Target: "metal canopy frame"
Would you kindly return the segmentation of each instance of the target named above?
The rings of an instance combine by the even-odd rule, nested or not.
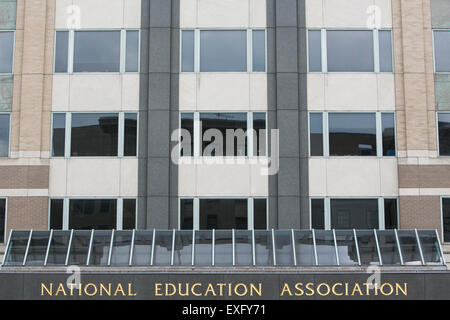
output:
[[[376,249],[378,261],[373,261],[366,265],[389,265],[404,266],[410,264],[426,266],[446,265],[437,230],[408,230],[415,239],[415,243],[408,243],[409,247],[418,251],[420,255],[420,260],[405,262],[402,251],[402,247],[397,230],[321,230],[321,234],[331,236],[329,243],[317,245],[316,230],[272,230],[257,230],[258,235],[263,235],[267,241],[257,244],[255,240],[255,230],[238,230],[248,234],[249,240],[248,244],[251,248],[251,257],[247,266],[278,267],[316,266],[342,267],[352,265],[357,266],[365,266],[362,262],[360,245],[358,241],[358,234],[365,235],[373,232],[374,240],[373,249]],[[166,266],[192,266],[200,265],[213,267],[217,265],[216,246],[226,243],[231,248],[228,252],[222,248],[221,254],[229,255],[226,259],[231,262],[229,267],[236,266],[237,247],[236,240],[236,230],[226,230],[231,236],[228,243],[222,239],[218,245],[216,241],[216,230],[192,230],[192,242],[177,244],[175,239],[182,234],[186,235],[186,230],[157,230],[128,230],[131,234],[131,240],[115,244],[114,239],[117,231],[101,231],[106,240],[98,246],[104,250],[94,253],[101,256],[107,263],[101,264],[91,260],[95,230],[90,231],[89,247],[84,260],[86,266],[115,266],[112,256],[114,249],[121,249],[122,260],[126,258],[127,266],[134,266],[133,257],[135,250],[135,237],[141,233],[151,233],[152,241],[144,245],[151,246],[149,267],[153,266],[158,254],[170,255],[170,261]],[[47,267],[52,246],[58,246],[59,252],[66,252],[58,260],[66,262],[52,266],[65,266],[69,264],[73,238],[75,230],[25,231],[11,230],[2,265],[6,267]],[[383,254],[398,254],[400,263],[387,264],[383,259],[379,241],[379,237],[381,233],[394,237],[395,250]],[[29,255],[32,240],[34,236],[41,236],[40,249],[47,243],[43,260]],[[321,249],[326,250],[334,250],[336,263],[326,264],[320,263],[318,257]],[[196,244],[196,236],[197,232],[210,233],[211,243],[202,244],[203,250],[196,247],[201,244]],[[171,243],[159,245],[156,253],[156,236],[161,233],[172,233]],[[186,250],[190,260],[175,259],[175,253],[182,249]],[[67,232],[68,244],[60,243],[53,238],[56,233],[60,236]],[[299,235],[308,236],[312,243],[304,243],[296,240]],[[337,231],[341,236],[344,231],[348,236],[341,245],[337,240]],[[257,256],[256,245],[263,249],[265,256]],[[285,240],[279,241],[284,243],[277,243],[277,235],[283,235]],[[307,259],[314,262],[305,264],[305,257],[302,253],[308,253]],[[424,248],[420,236],[427,237],[427,241]],[[210,263],[201,263],[201,259]],[[26,240],[27,246],[23,247]],[[224,266],[223,262],[219,265]]]

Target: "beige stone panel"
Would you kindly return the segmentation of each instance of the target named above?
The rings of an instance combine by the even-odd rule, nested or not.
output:
[[[393,158],[383,158],[379,160],[380,172],[380,185],[381,191],[380,195],[383,196],[390,197],[394,196],[398,196],[398,168],[397,170],[398,164],[397,159]]]
[[[254,28],[265,28],[267,25],[267,5],[266,0],[250,0],[250,26]]]
[[[21,98],[22,88],[22,75],[20,74],[15,74],[14,77],[13,81],[14,81],[13,93],[12,110],[17,112],[20,111]]]
[[[436,196],[401,196],[399,199],[400,221],[400,229],[436,229],[441,233],[441,218],[440,197]]]
[[[67,29],[68,27],[68,22],[71,15],[71,5],[72,7],[74,1],[72,0],[58,0],[56,1],[55,10],[55,20],[54,24],[56,29]]]
[[[51,116],[52,115],[51,111],[43,111],[42,115],[42,119],[41,140],[41,151],[50,153],[51,149],[51,133],[52,135],[51,124],[52,123]],[[43,155],[40,156],[43,157]]]
[[[66,74],[53,74],[52,91],[52,111],[69,111],[70,83],[70,75]]]
[[[121,170],[120,168],[120,191],[119,195],[122,197],[136,197],[138,194],[138,159],[131,159],[125,158],[120,161]]]
[[[324,27],[329,28],[335,27],[337,28],[341,27],[346,28],[354,27],[367,28],[367,23],[370,16],[366,11],[375,4],[373,0],[323,0],[324,22]],[[372,23],[376,23],[374,19]]]
[[[23,49],[24,31],[22,30],[16,30],[15,33],[14,57],[14,73],[15,75],[23,73],[22,72]]]
[[[48,178],[49,176],[49,166],[21,166],[18,165],[14,166],[0,166],[0,189],[47,189],[49,184]]]
[[[406,114],[406,140],[407,144],[406,146],[406,150],[428,150],[428,120],[427,113],[420,110],[409,110]]]
[[[73,0],[73,5],[80,7],[81,25],[81,29],[98,28],[123,28],[124,22],[124,0]]]
[[[266,172],[267,166],[261,162],[249,165],[250,173],[250,195],[253,197],[267,197],[269,194],[269,186],[268,188],[269,177],[263,173]]]
[[[122,93],[122,83],[120,74],[74,74],[70,76],[70,99],[69,103],[70,111],[118,111],[121,109]]]
[[[197,109],[197,78],[196,74],[192,73],[181,73],[179,76],[179,110],[187,110],[191,111]]]
[[[44,71],[45,36],[46,16],[46,0],[32,0],[25,2],[25,20],[26,18],[24,33],[23,62],[23,73],[29,74],[32,73],[42,74]]]
[[[10,151],[11,153],[20,151],[19,150],[19,140],[20,132],[19,128],[20,120],[20,113],[18,112],[13,111],[11,114],[11,119],[10,140]]]
[[[141,28],[141,0],[123,0],[124,2],[124,28],[134,28],[138,29]]]
[[[394,72],[397,73],[402,73],[404,72],[403,63],[403,39],[402,30],[403,29],[394,27],[392,31],[393,41],[393,50],[394,68]]]
[[[327,159],[321,158],[309,158],[309,195],[312,197],[323,197],[327,196]]]
[[[53,75],[49,74],[47,74],[43,76],[43,87],[42,110],[45,111],[51,111],[52,105],[52,97],[53,79]]]
[[[185,196],[193,196],[197,194],[196,168],[195,164],[181,163],[178,167],[178,194],[180,197]]]
[[[24,24],[25,6],[25,1],[27,0],[17,0],[16,2],[17,7],[16,14],[16,31],[19,30],[23,30],[24,28]]]
[[[44,73],[48,75],[49,75],[53,74],[54,68],[53,69],[54,63],[54,38],[55,30],[53,29],[47,29],[45,33],[45,50],[44,69]]]
[[[195,28],[197,25],[197,0],[180,0],[180,27],[183,28]]]
[[[249,27],[249,0],[198,0],[198,27],[201,28],[234,27]]]
[[[11,229],[22,230],[48,230],[48,209],[49,202],[48,197],[9,197],[8,200],[7,223],[7,235]]]
[[[20,112],[20,124],[19,151],[41,151],[41,141],[42,119],[42,111],[36,112]]]
[[[139,74],[121,74],[122,80],[122,109],[126,111],[139,110],[139,100],[140,96],[139,92],[140,86],[140,78]]]
[[[438,138],[437,133],[437,129],[436,112],[434,111],[428,111],[428,138],[429,136],[428,143],[428,150],[438,152],[437,147],[438,149],[437,142]]]
[[[60,159],[54,158],[50,159],[50,163],[49,186],[49,197],[66,197],[67,193],[67,169],[68,159]]]
[[[20,110],[23,113],[34,112],[38,112],[42,111],[43,96],[44,86],[44,78],[43,74],[22,74],[22,92]]]
[[[396,109],[397,111],[404,110],[405,110],[405,102],[404,81],[404,75],[401,73],[396,73],[394,74],[395,80],[395,99]]]
[[[250,74],[250,109],[257,111],[263,111],[267,110],[268,104],[267,106],[268,101],[267,84],[267,74],[263,73],[259,74]]]
[[[306,22],[306,27],[309,28],[321,28],[324,26],[323,7],[323,0],[305,0]]]
[[[96,196],[113,197],[119,196],[120,192],[120,159],[82,158],[73,158],[68,160],[67,179],[67,197],[89,196],[96,195]]]
[[[381,73],[377,75],[377,92],[378,110],[383,111],[387,110],[391,111],[395,111],[396,108],[395,103],[395,75],[387,73],[385,74]]]
[[[325,75],[320,73],[314,74],[316,73],[309,73],[307,76],[307,93],[308,109],[313,110],[325,110]]]
[[[374,0],[374,5],[379,8],[380,8],[380,27],[383,28],[392,28],[393,24],[392,19],[393,21],[392,10],[393,12],[392,4],[392,0]]]

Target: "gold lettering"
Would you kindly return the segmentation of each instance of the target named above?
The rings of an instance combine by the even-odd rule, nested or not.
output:
[[[176,293],[176,286],[174,284],[170,283],[166,283],[165,288],[165,296],[174,296]],[[172,289],[172,292],[169,293],[169,287],[173,288]]]
[[[106,288],[104,284],[100,283],[100,296],[103,296],[103,291],[105,291],[108,296],[111,296],[111,292],[112,286],[111,288],[111,283],[108,283],[108,289]]]
[[[85,295],[89,296],[93,296],[97,294],[98,290],[96,285],[92,283],[88,283],[84,288],[84,291]],[[89,287],[93,287],[94,291],[93,290],[90,294],[88,290]]]
[[[407,296],[407,283],[404,283],[403,286],[404,286],[403,289],[399,283],[396,283],[396,293],[397,297],[399,295],[399,291],[401,291],[404,296]]]
[[[310,293],[306,293],[307,296],[311,296],[314,295],[314,290],[313,285],[315,284],[311,283],[307,283],[306,285],[306,289],[308,289]]]
[[[341,296],[344,294],[342,293],[338,293],[336,292],[336,288],[337,286],[341,286],[344,284],[340,283],[335,283],[332,287],[332,291],[333,295],[337,296]]]
[[[383,295],[386,296],[392,295],[393,291],[394,291],[393,286],[389,283],[385,283],[381,285],[380,290]],[[390,290],[389,293],[387,293],[384,291],[384,287],[387,286],[388,286]]]
[[[234,288],[234,293],[239,296],[243,296],[247,295],[248,290],[246,285],[242,283],[237,284]],[[244,289],[244,291],[240,293],[238,290],[239,287],[243,287]]]
[[[214,290],[213,285],[210,283],[209,283],[206,290],[204,295],[207,296],[209,292],[212,292],[212,295],[215,296],[216,296],[216,294]]]
[[[317,293],[322,296],[326,296],[329,295],[330,291],[330,288],[328,284],[326,283],[321,283],[317,288]],[[322,293],[320,289],[322,288],[320,287],[326,287],[327,290],[326,293]]]
[[[252,282],[250,285],[250,295],[253,296],[253,292],[256,292],[258,296],[262,296],[262,288],[261,283],[258,283],[258,287],[256,287]]]
[[[199,286],[201,286],[201,284],[199,283],[195,283],[191,288],[191,293],[195,296],[201,296],[201,294],[195,292],[195,288]]]
[[[160,292],[162,284],[160,283],[155,283],[155,296],[162,296],[164,295]]]
[[[114,293],[114,296],[116,296],[119,291],[121,292],[122,296],[126,296],[126,295],[123,288],[121,284],[119,283],[117,286],[117,287]]]
[[[292,293],[288,284],[286,283],[285,283],[282,290],[281,295],[282,296],[284,296],[286,290],[288,292],[289,296],[292,296]]]
[[[58,286],[58,288],[56,292],[55,291],[55,296],[58,296],[60,292],[61,291],[65,297],[67,295],[65,291],[64,286],[61,282]]]
[[[46,288],[48,287],[43,283],[41,283],[41,296],[45,295],[44,294],[44,289],[50,297],[51,295],[52,297],[53,289],[53,283],[50,283],[50,288]]]
[[[352,296],[355,295],[355,292],[358,291],[360,296],[364,295],[363,294],[360,287],[358,283],[355,283],[354,288],[352,292]]]
[[[304,292],[302,288],[301,288],[303,285],[303,283],[296,283],[295,285],[295,289],[298,291],[294,294],[297,296],[303,296]]]

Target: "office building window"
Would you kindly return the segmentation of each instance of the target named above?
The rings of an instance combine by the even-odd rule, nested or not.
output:
[[[217,229],[221,230],[240,229],[246,230],[249,229],[267,229],[267,198],[184,198],[180,200],[180,220],[179,227],[183,230],[204,230]]]
[[[325,214],[324,199],[311,199],[311,225],[312,229],[325,229]]]
[[[385,227],[385,229],[398,229],[398,217],[397,200],[395,199],[384,199]]]
[[[51,199],[50,202],[50,210],[49,225],[49,229],[62,230],[63,228],[64,203],[64,199]]]
[[[395,117],[393,113],[310,113],[310,156],[396,156],[395,122]]]
[[[442,200],[442,204],[443,224],[443,232],[444,242],[450,242],[450,198],[443,198]]]
[[[265,72],[266,68],[266,34],[265,30],[181,30],[181,72]]]
[[[0,31],[0,73],[13,73],[14,48],[14,31]]]
[[[122,213],[123,217],[122,222],[122,229],[125,230],[131,230],[136,228],[136,209],[137,211],[136,203],[136,199],[123,199],[123,208]]]
[[[125,157],[137,155],[137,140],[138,118],[136,113],[53,113],[52,156],[55,157],[83,157],[87,156],[94,157]],[[71,126],[67,131],[66,124]]]
[[[444,73],[450,72],[450,30],[434,30],[434,45],[435,67],[435,71],[438,72],[446,72]]]
[[[450,113],[438,113],[438,124],[439,152],[440,156],[450,156]]]
[[[56,31],[55,40],[55,60],[54,65],[55,73],[90,72],[139,72],[139,58],[140,32],[136,30],[109,30],[65,31]],[[73,64],[69,63],[73,60]]]
[[[308,30],[308,50],[309,72],[393,72],[392,38],[391,30],[324,30]],[[377,46],[374,46],[374,38],[378,41]]]
[[[6,199],[0,199],[0,243],[4,243],[6,240]]]
[[[220,157],[225,156],[265,156],[267,153],[267,146],[266,113],[260,112],[249,113],[243,112],[223,113],[204,112],[200,113],[181,113],[180,118],[181,129],[183,129],[180,136],[181,142],[181,155],[186,157],[191,156]],[[253,146],[252,151],[247,148],[251,142]],[[196,132],[200,133],[199,137],[195,135]],[[193,151],[198,150],[198,155]],[[193,120],[198,117],[198,121]],[[252,127],[252,131],[248,130]]]
[[[7,157],[9,156],[10,136],[10,114],[0,114],[0,157]]]

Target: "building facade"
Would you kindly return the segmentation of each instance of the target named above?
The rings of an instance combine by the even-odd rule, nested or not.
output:
[[[450,2],[441,0],[70,0],[0,0],[0,238],[7,241],[10,230],[131,229],[416,229],[437,229],[443,242],[450,242]],[[247,132],[245,138],[229,134],[232,129]],[[177,147],[182,135],[182,152]]]

